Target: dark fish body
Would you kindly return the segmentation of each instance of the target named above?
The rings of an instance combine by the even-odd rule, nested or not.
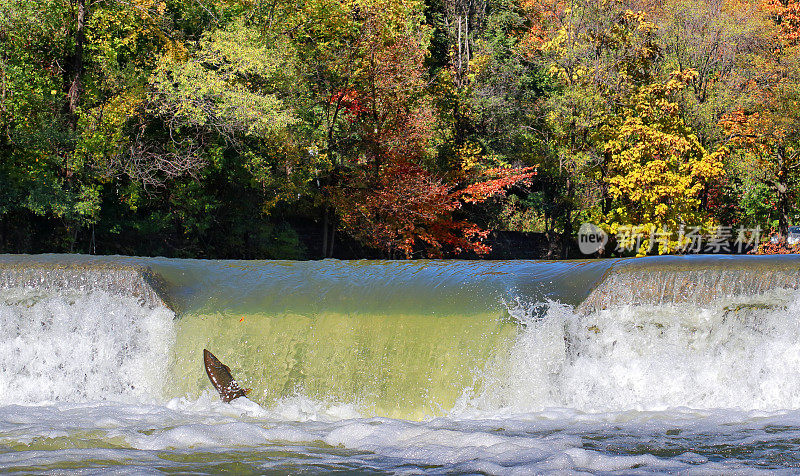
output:
[[[246,395],[249,389],[242,389],[238,383],[232,377],[229,367],[220,362],[212,353],[204,348],[204,363],[207,374],[211,382],[219,393],[222,400],[227,403],[235,399]]]

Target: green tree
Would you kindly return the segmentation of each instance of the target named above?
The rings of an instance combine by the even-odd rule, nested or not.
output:
[[[633,12],[620,2],[576,2],[567,7],[556,2],[543,11],[549,14],[539,17],[541,41],[528,43],[536,48],[532,52],[558,85],[541,103],[550,152],[546,169],[562,184],[561,200],[565,211],[564,231],[571,236],[573,221],[591,221],[598,223],[611,211],[612,199],[608,178],[614,173],[609,167],[611,156],[603,144],[617,134],[613,127],[606,127],[623,113],[624,106],[634,92],[653,81],[660,50],[655,33],[656,28],[642,11]]]
[[[304,167],[309,158],[294,146],[292,128],[298,121],[292,107],[282,98],[296,79],[293,75],[295,55],[292,46],[282,37],[266,37],[252,27],[238,20],[223,28],[204,33],[195,50],[186,60],[164,57],[151,78],[152,92],[149,98],[150,109],[162,120],[171,140],[166,143],[166,150],[155,149],[162,155],[171,154],[182,159],[183,167],[202,167],[207,156],[206,149],[223,146],[237,149],[245,166],[262,186],[270,191],[272,198],[263,206],[266,212],[280,200],[293,200],[309,178]],[[154,154],[143,145],[140,154]]]

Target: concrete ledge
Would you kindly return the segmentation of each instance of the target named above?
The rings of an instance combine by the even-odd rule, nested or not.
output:
[[[653,261],[646,258],[623,260],[612,266],[601,281],[578,307],[578,311],[589,312],[624,305],[655,305],[673,303],[707,304],[717,299],[757,295],[773,289],[800,289],[800,260],[796,257],[777,258],[763,257],[739,257],[735,260],[687,259],[676,258]]]
[[[26,287],[31,288],[43,288],[54,291],[73,290],[87,292],[99,290],[122,296],[136,297],[142,304],[150,307],[169,306],[164,297],[163,286],[157,275],[148,266],[109,262],[81,263],[65,261],[43,261],[39,259],[26,260],[23,257],[11,260],[0,260],[0,288]]]

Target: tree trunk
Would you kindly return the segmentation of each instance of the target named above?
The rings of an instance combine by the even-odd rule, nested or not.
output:
[[[322,252],[322,257],[323,259],[327,257],[328,243],[328,221],[329,223],[328,214],[328,208],[326,205],[323,210],[323,227]]]
[[[785,179],[786,178],[780,177],[777,185],[778,197],[778,210],[779,214],[778,219],[779,224],[778,229],[779,234],[785,237],[788,237],[789,217],[789,211],[790,205],[789,201],[788,184]]]
[[[335,220],[331,220],[331,224],[330,241],[328,252],[326,257],[329,258],[333,258],[335,240],[336,234],[336,225]]]
[[[566,214],[564,226],[564,231],[562,235],[562,247],[561,254],[562,259],[568,259],[569,247],[568,245],[572,237],[573,230],[571,220],[573,187],[571,179],[567,178],[567,199]]]
[[[68,108],[70,116],[70,124],[73,129],[77,126],[77,110],[82,89],[82,78],[84,67],[84,62],[83,53],[85,38],[85,31],[87,12],[85,0],[76,0],[77,4],[77,11],[75,37],[75,49],[73,53],[66,61],[67,68],[65,73],[66,77],[68,96]]]
[[[332,210],[330,207],[326,206],[323,213],[323,232],[322,255],[323,259],[332,257],[334,249],[336,230],[336,223],[335,216],[332,215]]]
[[[609,188],[607,179],[608,175],[607,164],[609,164],[611,160],[611,154],[607,151],[604,155],[603,163],[600,167],[601,177],[602,210],[604,216],[608,216],[611,211],[613,203]]]
[[[70,232],[72,227],[74,227],[74,232],[72,233],[69,249],[69,253],[74,253],[75,248],[78,238],[79,226],[74,223],[67,225],[67,231]]]
[[[784,150],[778,150],[780,168],[777,175],[777,179],[775,185],[778,196],[778,217],[779,223],[778,228],[778,233],[784,237],[788,237],[789,216],[790,205],[789,194],[789,184],[788,182],[789,172]]]

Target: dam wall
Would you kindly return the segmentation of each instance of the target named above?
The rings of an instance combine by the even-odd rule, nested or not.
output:
[[[31,288],[46,289],[54,293],[69,290],[87,293],[95,291],[102,291],[115,295],[133,297],[150,307],[166,305],[166,295],[159,277],[150,267],[125,260],[114,260],[72,256],[54,255],[47,257],[27,255],[0,255],[0,288]]]
[[[782,255],[778,256],[678,257],[658,257],[618,260],[606,271],[605,275],[578,307],[580,311],[587,312],[627,305],[651,305],[684,303],[702,306],[723,299],[729,299],[739,296],[755,296],[773,289],[797,289],[800,284],[800,262],[796,256]]]
[[[157,401],[214,394],[202,366],[202,348],[207,348],[228,365],[241,385],[254,389],[248,397],[267,407],[290,398],[356,406],[361,414],[420,419],[476,408],[494,410],[508,408],[524,412],[564,406],[589,411],[641,408],[737,406],[762,409],[800,407],[800,324],[796,319],[800,260],[796,257],[666,257],[586,261],[221,261],[49,255],[33,256],[0,255],[0,382],[6,390],[0,403],[108,400]]]

